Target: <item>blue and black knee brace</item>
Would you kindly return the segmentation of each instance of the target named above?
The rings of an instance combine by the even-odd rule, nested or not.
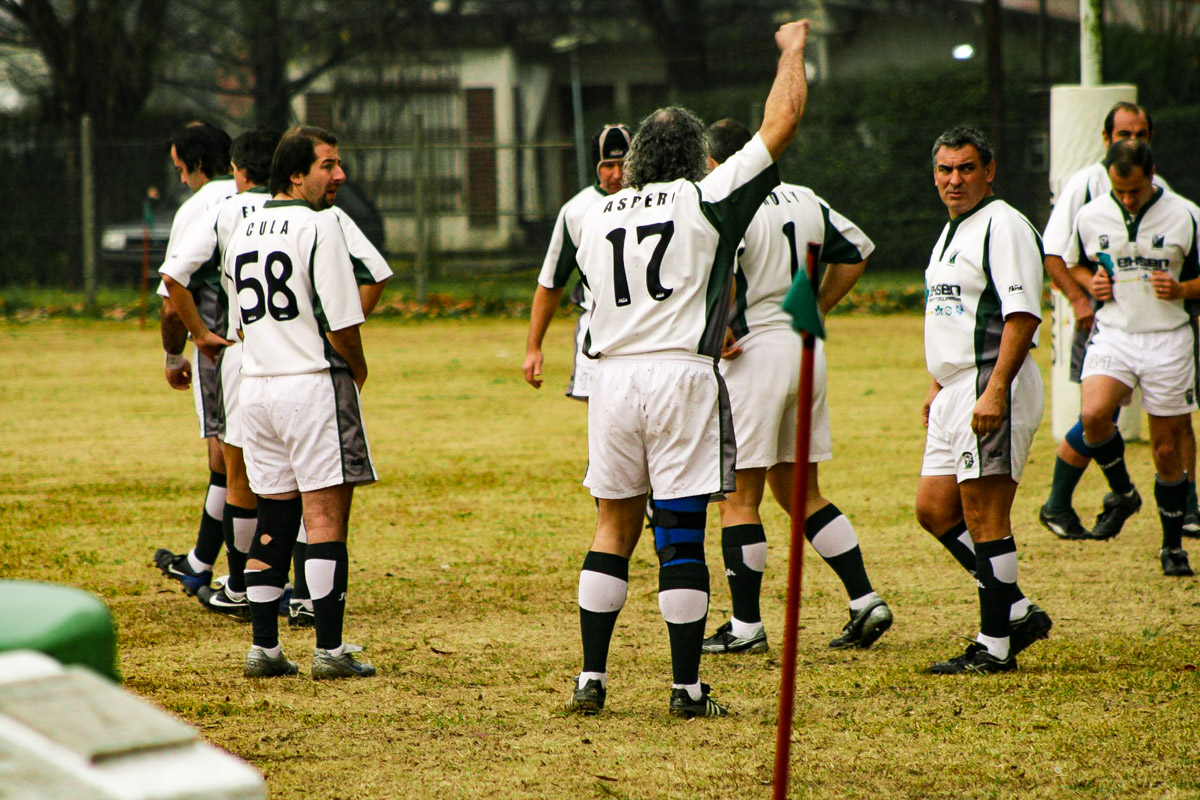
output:
[[[688,563],[705,563],[704,542],[708,494],[667,500],[655,499],[652,518],[655,540],[655,549],[662,567]]]

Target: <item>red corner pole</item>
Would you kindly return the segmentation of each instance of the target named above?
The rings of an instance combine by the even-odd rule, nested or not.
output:
[[[791,523],[782,661],[772,800],[784,800],[787,795],[791,736],[794,710],[797,646],[804,550],[804,525],[807,515],[808,461],[811,433],[815,337],[806,331],[803,335],[797,413],[796,457],[791,507]],[[817,297],[816,267],[820,244],[811,242],[807,244],[806,273]]]

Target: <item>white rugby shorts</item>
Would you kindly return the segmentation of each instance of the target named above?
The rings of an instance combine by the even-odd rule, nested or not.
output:
[[[797,428],[797,405],[802,345],[801,337],[789,328],[780,326],[753,331],[738,342],[744,351],[737,358],[721,360],[720,369],[728,388],[732,410],[737,451],[737,469],[768,468],[778,463],[794,463]],[[827,461],[832,458],[832,439],[826,391],[827,365],[823,341],[817,338],[814,353],[814,375],[811,436],[808,463]]]
[[[244,447],[244,436],[239,399],[241,380],[242,342],[238,339],[234,344],[224,349],[219,360],[220,381],[221,431],[218,438],[224,443],[239,448]]]
[[[365,485],[377,480],[364,427],[359,396],[349,372],[344,370],[328,370],[309,374],[266,377],[242,376],[240,399],[244,437],[243,451],[250,487],[257,495],[274,495],[296,490],[304,492],[340,485]]]
[[[596,498],[617,499],[632,497],[652,489],[655,497],[663,500],[734,491],[735,446],[727,392],[712,359],[683,351],[648,355],[602,357],[596,362],[588,412],[589,463],[584,483]]]
[[[1019,484],[1023,469],[1044,409],[1044,391],[1040,374],[1032,358],[1027,357],[1010,387],[1007,417],[996,431],[979,438],[971,429],[971,421],[979,393],[986,384],[991,367],[963,371],[940,390],[931,406],[921,476],[955,475],[958,482],[996,475],[1007,475]]]
[[[590,393],[593,372],[595,368],[596,360],[587,357],[583,351],[584,342],[591,313],[590,309],[584,311],[578,319],[575,330],[574,343],[573,365],[570,379],[566,392],[566,396],[576,399],[587,400]]]
[[[1186,415],[1197,410],[1196,393],[1196,338],[1191,324],[1185,324],[1172,330],[1140,333],[1130,333],[1107,327],[1101,328],[1088,347],[1082,373],[1083,380],[1093,376],[1106,376],[1116,379],[1132,389],[1140,386],[1142,393],[1142,407],[1150,415],[1162,417]]]

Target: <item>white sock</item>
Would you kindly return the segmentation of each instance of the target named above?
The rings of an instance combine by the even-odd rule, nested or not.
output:
[[[607,684],[608,676],[606,672],[581,672],[577,680],[577,688],[582,689],[588,680],[600,680],[602,687],[606,688]]]
[[[763,630],[763,622],[748,623],[741,621],[735,618],[731,618],[731,632],[735,637],[745,639],[753,637]]]
[[[188,552],[188,564],[194,572],[199,573],[212,570],[212,564],[207,564],[199,560],[196,556],[194,550]]]
[[[861,597],[850,600],[849,605],[850,610],[856,613],[864,609],[879,598],[877,592],[871,592]]]
[[[1028,612],[1031,604],[1028,598],[1023,597],[1011,605],[1010,612],[1010,621],[1019,619],[1025,616]]]
[[[672,689],[686,689],[690,698],[694,701],[698,701],[703,697],[700,682],[688,685],[678,684],[673,684]]]
[[[279,658],[282,654],[282,646],[278,645],[272,648],[264,648],[257,645],[252,645],[252,649],[257,649],[265,653],[272,658]]]
[[[976,636],[976,641],[985,646],[989,653],[997,659],[1004,660],[1008,658],[1010,650],[1010,641],[1009,637],[1005,637],[999,638],[986,636],[981,633]]]

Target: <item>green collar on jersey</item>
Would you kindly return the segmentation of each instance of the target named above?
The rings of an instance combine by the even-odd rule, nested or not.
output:
[[[1136,241],[1140,223],[1148,211],[1163,195],[1163,188],[1154,186],[1154,191],[1150,199],[1139,211],[1136,217],[1131,216],[1125,207],[1116,196],[1114,191],[1110,191],[1110,196],[1121,211],[1127,231],[1127,237],[1130,242]]]
[[[264,203],[264,208],[277,208],[291,206],[299,206],[311,208],[306,201],[299,199],[278,200],[272,199]]]
[[[230,173],[227,173],[219,175],[210,178],[210,181],[221,181],[228,180],[232,181],[235,177]]]
[[[958,227],[964,220],[972,216],[978,211],[987,205],[1000,198],[993,194],[982,199],[978,204],[968,211],[950,220],[946,238],[942,252],[939,256],[939,259],[944,255],[954,237]]]
[[[266,185],[256,185],[249,188],[243,193],[258,193],[263,194],[268,193],[269,189]]]

